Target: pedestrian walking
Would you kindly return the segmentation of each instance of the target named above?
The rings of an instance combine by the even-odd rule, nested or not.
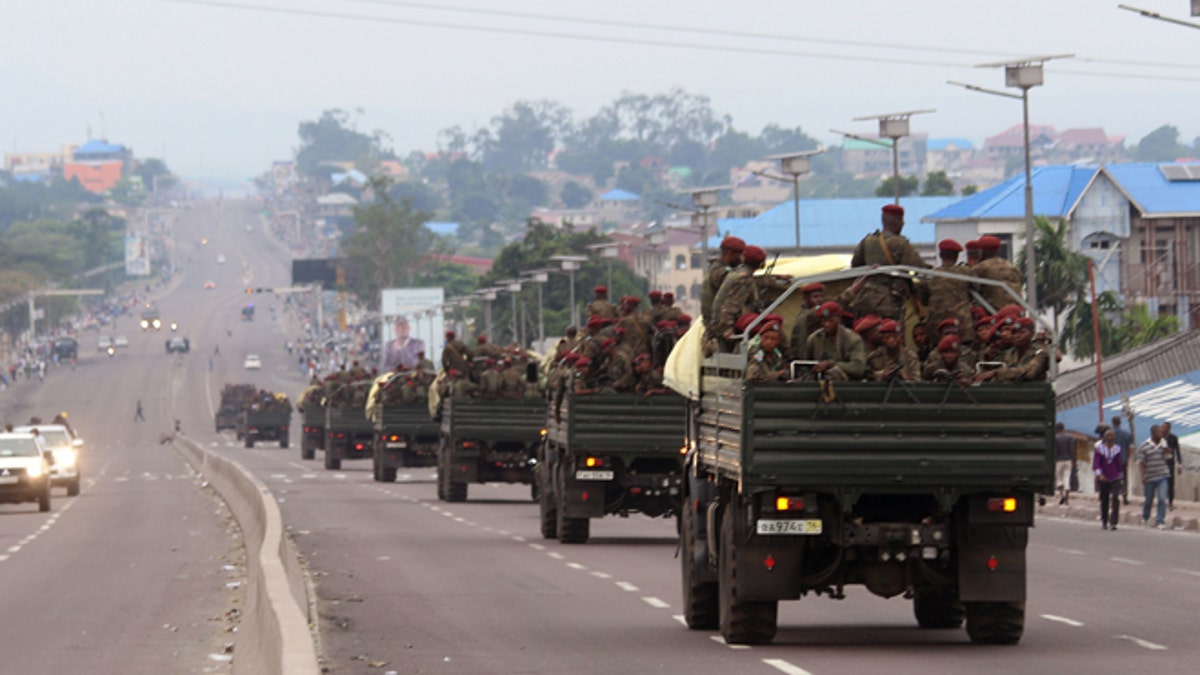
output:
[[[1097,487],[1099,493],[1102,529],[1109,530],[1116,530],[1119,521],[1121,485],[1124,478],[1122,451],[1117,442],[1114,429],[1108,428],[1104,431],[1102,440],[1096,443],[1094,448],[1093,465]]]
[[[1169,451],[1167,463],[1169,471],[1168,482],[1168,508],[1174,511],[1175,483],[1177,474],[1183,474],[1183,465],[1179,441],[1178,437],[1171,432],[1171,422],[1162,423],[1163,431],[1163,438]]]
[[[136,405],[136,410],[135,414],[134,421],[145,421],[143,410],[142,403],[140,399],[138,399]]]
[[[1056,424],[1055,445],[1055,469],[1056,483],[1060,498],[1059,505],[1065,505],[1069,504],[1070,486],[1070,478],[1073,471],[1075,440],[1065,429],[1065,425],[1060,422]]]
[[[1142,515],[1142,523],[1146,525],[1150,517],[1152,504],[1157,498],[1157,508],[1155,525],[1157,529],[1164,529],[1167,504],[1167,479],[1170,474],[1166,461],[1169,450],[1163,438],[1161,425],[1151,426],[1151,435],[1138,449],[1138,462],[1143,486],[1144,500]]]
[[[1122,453],[1122,470],[1123,476],[1129,472],[1129,463],[1131,460],[1134,441],[1133,440],[1132,433],[1121,426],[1121,417],[1115,415],[1112,419],[1112,429],[1114,430],[1116,442]],[[1128,493],[1123,489],[1122,494],[1125,505],[1128,505]]]

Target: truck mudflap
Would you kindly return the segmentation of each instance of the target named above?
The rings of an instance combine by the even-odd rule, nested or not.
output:
[[[617,473],[612,470],[574,469],[573,479],[565,486],[565,515],[570,518],[603,517],[606,513],[623,514],[639,512],[651,517],[663,516],[679,511],[684,476],[677,474],[643,474]]]
[[[964,602],[1023,602],[1026,598],[1026,550],[1028,539],[1028,528],[1021,526],[981,526],[969,528],[960,541],[958,547],[958,559],[959,601]]]

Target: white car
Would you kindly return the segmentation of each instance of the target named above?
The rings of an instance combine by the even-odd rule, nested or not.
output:
[[[262,368],[262,363],[260,357],[254,354],[248,354],[244,360],[244,369],[249,370],[258,370]]]
[[[118,335],[113,339],[112,343],[114,347],[121,348],[129,348],[129,342],[128,338],[122,335]]]
[[[39,511],[45,512],[50,510],[50,469],[47,459],[40,450],[32,434],[26,433],[0,433],[0,502],[7,503],[34,501],[38,502]]]
[[[102,335],[98,338],[97,345],[99,351],[105,351],[111,347],[113,347],[113,341],[111,337]]]
[[[18,433],[29,433],[36,428],[43,441],[44,448],[51,453],[53,460],[50,464],[50,478],[52,487],[66,487],[68,497],[79,495],[81,476],[79,454],[83,446],[83,439],[75,438],[65,426],[57,424],[40,424],[17,427],[14,431]]]
[[[217,258],[217,262],[220,264],[224,264],[226,262],[226,258],[223,254],[219,254]]]

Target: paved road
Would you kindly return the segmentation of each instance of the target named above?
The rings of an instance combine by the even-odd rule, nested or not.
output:
[[[288,285],[282,249],[266,240],[249,205],[226,202],[206,251],[197,253],[178,290],[161,302],[165,312],[194,313],[198,320],[187,324],[195,353],[178,359],[179,377],[164,376],[160,368],[173,360],[152,345],[139,357],[137,339],[122,368],[86,363],[104,376],[72,391],[94,408],[79,424],[101,439],[106,469],[66,513],[56,501],[57,522],[0,565],[0,575],[23,601],[37,590],[43,555],[65,562],[53,577],[61,592],[41,576],[41,591],[58,598],[38,617],[8,597],[5,616],[29,616],[17,629],[17,644],[31,644],[50,625],[67,629],[42,642],[86,657],[123,655],[162,659],[175,650],[199,658],[210,647],[213,625],[191,626],[186,618],[219,615],[224,592],[219,562],[229,543],[210,501],[183,474],[182,462],[153,443],[171,407],[189,435],[205,446],[240,461],[270,487],[316,583],[321,653],[331,673],[814,673],[885,671],[890,673],[1103,672],[1138,669],[1191,673],[1198,656],[1192,625],[1200,582],[1196,534],[1135,530],[1103,531],[1090,523],[1043,517],[1032,536],[1027,630],[1017,647],[971,646],[963,630],[919,631],[906,601],[879,599],[854,586],[842,603],[816,597],[781,605],[779,636],[770,647],[732,648],[712,632],[688,632],[680,622],[679,571],[673,522],[640,517],[596,521],[588,545],[566,546],[538,537],[537,511],[525,486],[472,486],[469,502],[450,505],[436,501],[432,469],[405,470],[394,485],[373,482],[368,462],[345,462],[341,471],[325,471],[319,461],[301,461],[295,424],[291,449],[263,444],[249,451],[211,428],[210,409],[222,381],[248,381],[296,396],[304,382],[281,348],[290,332],[261,308],[271,300],[257,299],[260,319],[249,325],[237,321],[241,287]],[[0,528],[6,542],[37,532],[44,521],[31,508],[0,506]],[[154,424],[128,429],[129,390],[145,391]],[[69,571],[88,568],[80,541],[108,553],[87,584],[70,581]],[[61,605],[73,597],[95,613],[64,624]],[[239,359],[249,350],[263,355],[264,370],[246,374]],[[174,668],[99,668],[92,672],[172,672]],[[194,508],[184,528],[171,508]],[[225,267],[216,266],[214,243],[229,257]],[[177,633],[154,630],[167,622],[184,627]],[[215,291],[200,290],[208,275],[219,284]],[[207,369],[214,341],[223,354]],[[131,560],[154,562],[127,571]],[[84,627],[101,635],[74,637]],[[53,672],[59,669],[32,667],[25,672]],[[130,615],[127,627],[110,619]],[[64,664],[25,660],[34,666]]]

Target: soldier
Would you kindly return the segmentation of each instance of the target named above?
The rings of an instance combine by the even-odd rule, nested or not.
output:
[[[951,336],[955,337],[959,346],[960,354],[963,347],[963,343],[960,336],[962,323],[956,318],[952,317],[947,317],[936,325],[937,333],[934,337],[934,341],[940,345],[942,340],[947,336]],[[922,361],[923,374],[930,366],[935,366],[939,361],[939,349],[934,349]]]
[[[653,290],[648,293],[648,297],[650,306],[648,311],[651,324],[656,324],[663,319],[665,308],[662,302],[663,294],[660,290]]]
[[[457,339],[455,331],[445,331],[445,337],[446,341],[441,358],[443,370],[457,369],[462,373],[470,372],[470,352],[464,343]]]
[[[745,374],[745,380],[753,382],[776,381],[789,379],[788,362],[780,348],[782,323],[776,315],[770,315],[754,328],[760,342],[749,350]]]
[[[479,376],[479,390],[477,393],[479,397],[487,399],[494,399],[499,397],[502,387],[501,376],[496,359],[490,357],[486,357],[483,362],[484,369]]]
[[[648,316],[636,311],[642,300],[635,296],[623,296],[620,305],[620,317],[616,326],[625,331],[621,342],[629,348],[634,354],[649,351],[651,347],[652,324],[647,324]]]
[[[706,326],[712,323],[715,300],[726,275],[742,263],[742,255],[746,246],[745,242],[738,237],[726,236],[720,245],[719,257],[711,262],[707,271],[702,285],[700,302],[701,310],[701,316]]]
[[[565,337],[559,340],[554,351],[558,353],[573,351],[580,341],[577,327],[573,325],[568,325],[565,330]]]
[[[594,293],[595,299],[585,307],[585,311],[588,317],[597,316],[608,319],[615,319],[617,316],[617,307],[608,300],[608,287],[601,285],[594,287]]]
[[[920,321],[913,325],[911,335],[917,357],[922,364],[930,355],[934,351],[928,335],[928,325],[926,321]]]
[[[793,358],[798,358],[804,351],[804,346],[808,336],[820,328],[820,320],[815,311],[824,301],[824,283],[814,282],[801,287],[800,292],[803,297],[803,306],[795,318],[789,342],[789,355]]]
[[[969,292],[971,284],[964,280],[934,277],[928,281],[926,286],[929,299],[927,305],[927,319],[931,325],[938,325],[947,318],[953,318],[959,321],[961,326],[974,326],[969,321],[971,304]],[[958,264],[957,259],[963,247],[953,239],[944,239],[937,244],[941,263],[937,271],[968,276],[973,276],[970,268]],[[971,342],[974,338],[973,331],[968,331],[961,334],[962,341]]]
[[[621,347],[612,349],[608,356],[606,367],[611,388],[617,392],[632,392],[637,380],[633,367],[634,356],[627,348]]]
[[[882,229],[866,236],[858,245],[853,254],[851,263],[852,267],[903,265],[920,268],[928,267],[907,239],[901,234],[904,224],[904,209],[898,205],[888,204],[882,208]],[[908,281],[887,276],[871,276],[852,303],[859,314],[871,313],[884,318],[903,320],[905,303],[909,298],[910,289]]]
[[[709,329],[709,340],[718,338],[727,344],[735,338],[734,326],[738,318],[748,312],[757,311],[759,302],[757,287],[753,277],[755,271],[763,265],[766,255],[764,250],[756,246],[745,246],[742,256],[743,260],[742,265],[732,271],[725,277],[714,301],[712,322]],[[710,345],[715,349],[716,345]]]
[[[636,380],[634,391],[646,397],[670,393],[663,385],[663,377],[661,369],[655,367],[649,354],[643,353],[634,358],[633,365]]]
[[[1013,320],[1013,328],[1011,336],[1013,346],[1007,356],[1006,365],[996,370],[982,372],[976,377],[976,381],[983,382],[994,380],[998,382],[1021,382],[1045,380],[1049,366],[1049,356],[1045,350],[1033,344],[1034,328],[1034,320],[1025,316]]]
[[[856,320],[852,326],[852,330],[862,338],[864,344],[864,348],[868,354],[879,348],[883,345],[883,341],[879,331],[881,324],[885,320],[878,316],[869,314]]]
[[[969,268],[973,268],[982,260],[982,250],[980,247],[978,240],[971,240],[965,243],[965,248],[967,256],[965,265]]]
[[[676,321],[683,312],[680,308],[675,306],[675,296],[673,292],[664,292],[662,296],[663,318],[669,321]]]
[[[508,399],[519,399],[524,397],[526,388],[523,365],[510,357],[506,357],[503,361],[503,368],[500,374],[501,381],[500,386],[500,397]]]
[[[941,339],[934,354],[935,360],[926,364],[922,373],[925,380],[940,382],[955,382],[962,386],[968,386],[972,380],[971,366],[962,357],[961,343],[957,335],[949,334]]]
[[[882,338],[882,345],[867,356],[867,374],[877,381],[883,381],[895,378],[905,381],[918,381],[921,376],[921,365],[916,356],[901,344],[903,336],[903,327],[896,321],[889,319],[880,324],[878,331]]]
[[[486,335],[480,335],[476,337],[477,343],[473,353],[476,360],[482,357],[497,359],[503,358],[503,350],[499,346],[489,343]]]
[[[423,350],[419,350],[417,353],[417,370],[427,373],[435,373],[435,366],[431,361],[427,359]]]
[[[857,334],[842,325],[842,309],[837,303],[826,302],[817,309],[817,313],[821,320],[821,329],[811,334],[806,342],[804,359],[819,362],[811,368],[814,375],[822,375],[824,379],[847,380],[858,380],[863,377],[866,367],[866,358],[863,342]]]
[[[597,393],[599,391],[591,375],[591,360],[586,357],[581,357],[575,361],[572,381],[572,385],[576,395],[585,395]]]
[[[981,279],[1003,282],[1017,297],[1021,297],[1023,288],[1021,272],[1010,262],[998,256],[1002,243],[1000,239],[991,235],[980,238],[979,242],[982,252],[982,259],[973,269],[975,275]],[[1014,298],[1000,286],[980,284],[977,289],[993,311],[1013,302]]]
[[[466,378],[463,372],[456,369],[451,369],[447,372],[448,378],[441,383],[443,388],[442,399],[449,397],[462,399],[475,396],[478,389],[477,385]]]
[[[680,314],[676,320],[676,331],[679,336],[683,335],[691,328],[692,318],[689,314]]]

